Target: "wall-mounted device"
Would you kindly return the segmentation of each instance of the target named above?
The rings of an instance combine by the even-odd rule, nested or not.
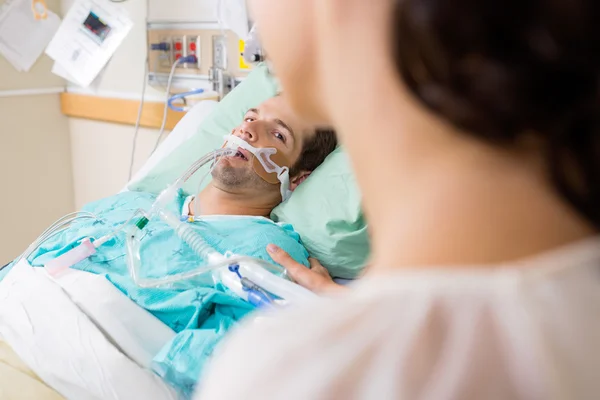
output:
[[[212,84],[212,90],[223,96],[234,88],[236,84],[236,77],[228,71],[228,43],[226,35],[214,35],[212,38],[212,43],[213,61],[212,66],[209,71],[209,79]]]
[[[248,74],[250,68],[242,68],[239,39],[233,32],[220,30],[218,24],[210,22],[186,23],[175,23],[153,22],[148,24],[148,42],[149,46],[148,59],[149,84],[155,87],[163,89],[167,86],[167,82],[173,66],[179,59],[184,58],[187,62],[178,64],[175,68],[172,81],[173,92],[200,89],[217,92],[220,98],[225,95],[242,79]]]

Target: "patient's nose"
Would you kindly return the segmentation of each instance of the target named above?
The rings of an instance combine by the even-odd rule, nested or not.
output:
[[[251,122],[244,122],[241,126],[239,130],[241,138],[248,142],[255,142],[258,140],[259,136],[258,132],[259,128],[256,123],[256,121]]]

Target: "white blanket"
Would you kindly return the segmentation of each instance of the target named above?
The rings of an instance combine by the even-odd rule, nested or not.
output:
[[[49,278],[43,269],[30,267],[26,262],[20,262],[0,283],[0,336],[31,369],[47,384],[68,399],[84,400],[89,399],[148,399],[152,400],[177,399],[176,394],[161,379],[126,356],[113,343],[115,337],[108,338],[77,305],[59,284]],[[86,291],[79,286],[79,297]],[[144,355],[142,351],[134,349],[133,353]],[[169,331],[164,331],[162,336],[169,337]],[[162,339],[152,345],[157,345]]]

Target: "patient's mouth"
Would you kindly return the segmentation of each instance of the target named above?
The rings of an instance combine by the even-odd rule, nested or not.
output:
[[[248,161],[248,157],[243,153],[243,150],[238,150],[234,156],[234,158],[240,158],[246,161]]]

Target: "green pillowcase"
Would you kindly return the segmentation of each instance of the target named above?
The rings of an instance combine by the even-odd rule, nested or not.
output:
[[[352,279],[360,275],[369,255],[369,244],[366,225],[361,208],[361,197],[355,182],[348,159],[342,149],[338,148],[326,160],[306,181],[299,186],[289,200],[276,208],[271,215],[275,221],[290,223],[301,236],[304,244],[311,255],[321,261],[334,277]],[[204,120],[197,133],[177,148],[163,160],[142,179],[129,185],[128,190],[159,193],[177,178],[195,161],[210,150],[218,148],[222,145],[224,136],[239,124],[247,110],[276,95],[278,91],[277,83],[269,74],[266,66],[262,65],[255,68],[247,78],[218,104],[213,112]],[[203,173],[198,172],[183,187],[184,191],[193,194],[197,193]],[[208,178],[202,185],[204,186],[209,182]]]
[[[273,220],[291,223],[296,231],[300,234],[303,242],[309,253],[327,267],[332,276],[341,278],[352,279],[358,277],[366,263],[369,252],[369,242],[366,223],[362,212],[360,195],[346,153],[338,147],[317,170],[295,190],[289,200],[274,209],[272,216]]]

